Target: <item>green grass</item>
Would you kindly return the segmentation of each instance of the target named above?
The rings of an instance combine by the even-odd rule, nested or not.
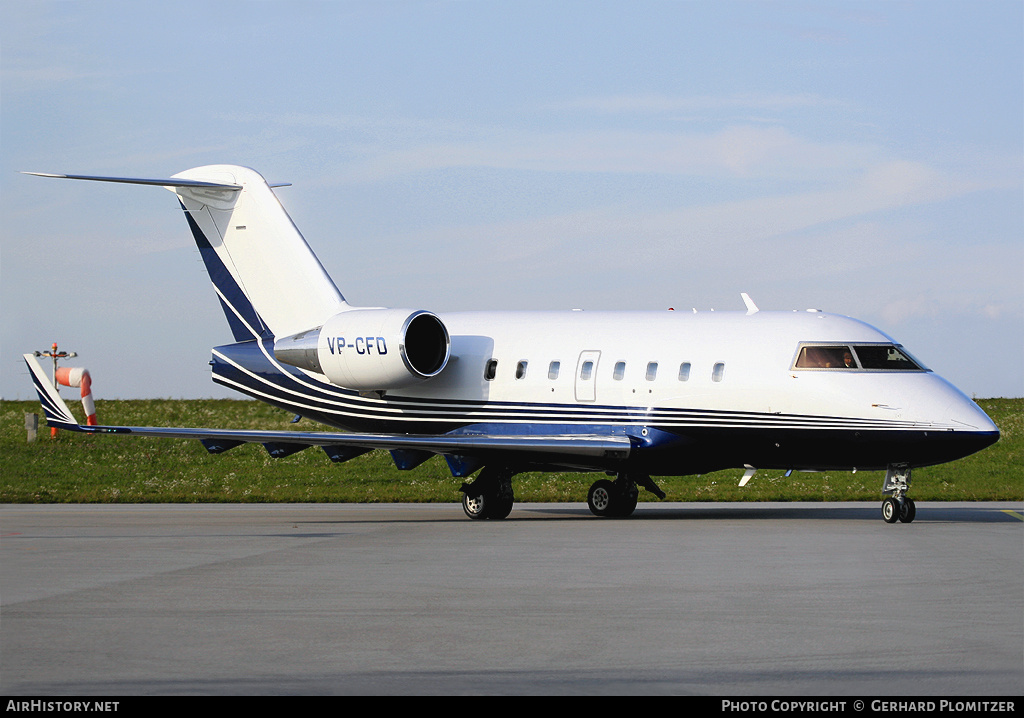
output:
[[[271,459],[260,445],[245,445],[218,456],[209,455],[197,440],[96,436],[62,432],[53,440],[42,420],[37,442],[27,443],[23,415],[41,412],[36,402],[0,401],[0,503],[283,502],[457,502],[462,481],[451,477],[444,459],[436,457],[410,472],[397,471],[386,452],[375,451],[342,464],[332,464],[321,450],[313,448],[283,459]],[[1024,474],[1021,449],[1024,442],[1024,399],[987,399],[978,402],[1002,430],[997,445],[954,463],[914,470],[912,496],[917,500],[1021,500],[1024,496]],[[879,501],[883,472],[795,473],[786,479],[781,472],[760,471],[745,488],[739,488],[740,469],[695,476],[657,479],[672,501]],[[289,429],[291,415],[259,402],[226,400],[97,401],[97,414],[104,425],[200,426],[245,429]],[[568,473],[524,473],[514,479],[517,500],[534,502],[585,501],[588,489],[598,474]],[[641,490],[641,500],[654,499]],[[314,429],[308,421],[298,427]]]

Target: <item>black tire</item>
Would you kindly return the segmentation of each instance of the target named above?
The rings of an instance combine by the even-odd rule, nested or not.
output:
[[[512,471],[509,467],[501,465],[490,465],[483,468],[475,481],[470,484],[463,484],[461,488],[463,495],[463,509],[467,516],[473,520],[490,519],[502,520],[508,517],[514,505],[515,499],[511,484]]]
[[[916,504],[911,498],[904,498],[902,509],[899,518],[900,522],[905,523],[911,523],[916,516]]]
[[[895,523],[900,519],[901,509],[899,502],[895,497],[887,497],[882,503],[882,516],[885,522],[891,524]]]
[[[511,498],[504,498],[497,497],[491,498],[487,512],[487,519],[502,520],[508,517],[514,505],[514,500]]]
[[[630,490],[623,491],[618,494],[615,501],[616,507],[615,512],[615,516],[624,518],[631,516],[635,511],[638,501],[638,492],[634,484]]]
[[[622,502],[619,499],[619,494],[613,482],[605,479],[597,481],[593,484],[588,492],[588,496],[587,500],[589,509],[595,516],[606,517],[615,516],[615,510],[618,504]]]

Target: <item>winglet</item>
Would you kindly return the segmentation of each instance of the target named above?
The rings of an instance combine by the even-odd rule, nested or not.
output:
[[[24,354],[23,356],[28,366],[48,424],[51,427],[73,430],[80,430],[80,426],[33,354]]]

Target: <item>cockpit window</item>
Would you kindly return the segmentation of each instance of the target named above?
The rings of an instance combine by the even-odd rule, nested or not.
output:
[[[916,361],[898,345],[890,344],[854,344],[844,345],[822,344],[801,345],[793,369],[832,369],[890,371],[927,371],[922,365]]]
[[[813,368],[858,368],[850,346],[806,346],[801,349],[794,368],[804,369]]]
[[[893,370],[913,370],[920,371],[925,369],[900,347],[893,345],[867,345],[853,347],[864,369]]]

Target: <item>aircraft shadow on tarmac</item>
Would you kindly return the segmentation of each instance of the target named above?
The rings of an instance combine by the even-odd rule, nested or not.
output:
[[[606,520],[778,520],[860,520],[877,522],[879,513],[879,507],[872,502],[859,506],[801,506],[797,503],[791,507],[767,506],[724,507],[711,505],[707,507],[659,507],[655,505],[647,509],[640,503],[632,517]],[[931,505],[923,508],[919,504],[915,522],[970,523],[999,523],[1021,521],[1020,512],[1008,512],[999,508]],[[528,512],[576,518],[589,516],[589,510],[557,505],[549,507],[530,506]],[[514,511],[509,520],[517,518]]]
[[[640,503],[633,515],[623,518],[600,518],[593,516],[585,505],[556,503],[550,504],[527,503],[516,507],[504,521],[468,521],[460,512],[442,515],[432,512],[426,515],[388,515],[383,506],[380,513],[370,512],[352,518],[341,516],[334,520],[298,521],[294,523],[466,523],[470,525],[493,525],[497,523],[532,521],[578,521],[583,520],[599,522],[642,521],[799,520],[818,520],[879,521],[879,506],[872,501],[856,506],[845,505],[831,506],[794,503],[790,506],[769,505],[761,506],[752,505],[732,506],[719,504],[678,506]],[[919,506],[914,523],[1010,523],[1024,521],[1023,509],[1010,510],[989,505],[967,506],[960,504],[953,506],[932,503]],[[435,504],[432,508],[455,509],[455,506]]]

